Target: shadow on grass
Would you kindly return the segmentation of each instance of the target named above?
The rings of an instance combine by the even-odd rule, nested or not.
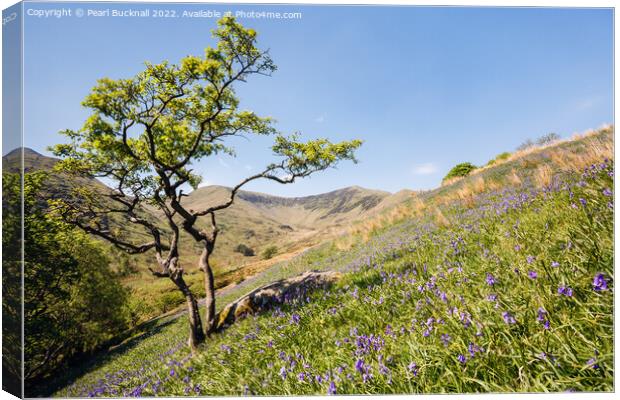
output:
[[[148,321],[120,336],[114,338],[94,351],[84,354],[75,357],[69,361],[66,368],[62,370],[54,372],[54,377],[50,378],[43,382],[33,383],[26,386],[26,397],[50,397],[58,390],[68,385],[73,381],[90,372],[103,364],[109,362],[111,358],[124,353],[133,349],[145,339],[151,336],[156,335],[169,326],[176,322],[179,316],[175,315],[165,318]]]

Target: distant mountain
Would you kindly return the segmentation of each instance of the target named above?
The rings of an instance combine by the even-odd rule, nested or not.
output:
[[[341,223],[353,220],[379,205],[382,201],[391,195],[390,193],[353,186],[322,194],[302,197],[280,197],[261,193],[246,191],[240,191],[237,195],[235,203],[231,208],[235,213],[244,215],[248,217],[256,217],[282,225],[286,225],[298,229],[313,229]],[[231,189],[223,186],[207,186],[193,191],[185,201],[185,205],[192,209],[199,209],[218,204],[229,198]]]
[[[388,192],[368,189],[357,186],[353,186],[321,194],[302,197],[282,197],[248,191],[240,191],[231,207],[219,213],[217,218],[221,233],[217,254],[223,255],[241,244],[245,245],[255,250],[257,254],[268,245],[276,244],[282,252],[286,252],[292,249],[319,243],[349,227],[353,222],[358,221],[401,203],[410,198],[413,192],[407,190],[392,194]],[[185,206],[193,210],[200,210],[226,201],[230,196],[231,188],[213,185],[200,188],[192,192],[184,201]],[[239,263],[247,262],[248,259],[234,253],[227,256]]]
[[[57,159],[45,156],[29,148],[23,148],[24,162],[24,167],[26,172],[32,172],[38,170],[51,170],[58,160]],[[19,172],[21,165],[21,156],[22,148],[17,148],[3,156],[3,170],[13,173]]]
[[[106,191],[110,189],[101,182],[95,179],[83,177],[71,178],[65,175],[51,174],[46,187],[46,191],[53,197],[57,197],[69,192],[74,185],[91,185],[101,190]],[[59,160],[55,158],[43,155],[30,148],[23,147],[23,163],[25,172],[28,173],[38,171],[51,171]],[[18,148],[3,156],[3,172],[18,173],[21,167],[20,164],[22,148]]]

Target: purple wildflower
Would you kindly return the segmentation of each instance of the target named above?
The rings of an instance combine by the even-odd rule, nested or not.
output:
[[[465,364],[466,362],[466,358],[463,354],[459,354],[457,357],[457,359],[460,363]]]
[[[335,395],[336,393],[336,386],[334,382],[335,381],[331,381],[328,390],[328,395]]]
[[[516,319],[508,312],[506,311],[502,313],[502,316],[504,320],[507,324],[514,324],[516,323]]]
[[[540,307],[539,307],[537,311],[537,321],[543,324],[544,329],[549,329],[550,327],[550,322],[547,318],[547,312],[544,308]]]
[[[364,371],[364,362],[362,359],[358,359],[355,364],[355,368],[358,372],[363,373]]]
[[[607,282],[605,279],[604,275],[601,273],[597,273],[594,278],[593,281],[593,289],[596,291],[604,291],[608,289]]]
[[[558,294],[560,294],[568,297],[572,297],[573,293],[573,289],[569,287],[563,285],[558,288]]]
[[[536,279],[538,276],[537,272],[532,270],[531,269],[528,273],[528,276],[532,279]]]
[[[407,367],[409,371],[410,372],[415,376],[417,377],[418,373],[418,367],[416,363],[415,362],[411,362]]]
[[[465,312],[461,312],[459,317],[464,326],[464,327],[468,328],[471,324],[471,316],[469,313]]]
[[[543,321],[547,313],[545,309],[541,307],[539,307],[537,313],[538,313],[537,320],[538,321],[540,322]]]
[[[559,267],[560,263],[559,265],[559,262],[555,261],[552,261],[551,266],[552,267],[556,268]]]
[[[482,351],[483,349],[479,347],[479,346],[472,342],[470,342],[468,348],[469,353],[472,358],[474,357],[476,353]]]
[[[488,273],[487,272],[486,278],[486,282],[489,286],[493,286],[496,282],[496,280],[494,276],[492,274]]]
[[[600,367],[597,362],[596,358],[592,358],[588,360],[587,363],[588,366],[593,369],[599,369]]]
[[[535,256],[529,255],[526,258],[526,260],[528,264],[532,264],[535,260],[536,259]]]

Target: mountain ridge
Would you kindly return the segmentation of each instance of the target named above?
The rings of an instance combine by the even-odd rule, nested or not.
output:
[[[357,185],[346,186],[341,188],[315,194],[300,196],[283,196],[262,192],[246,190],[241,190],[237,193],[237,197],[247,200],[253,199],[259,202],[269,203],[270,198],[272,202],[279,203],[307,203],[321,197],[335,197],[338,195],[347,195],[353,193],[366,193],[385,197],[403,192],[414,192],[413,190],[407,189],[402,189],[395,193],[379,189],[367,188]],[[24,164],[28,172],[30,172],[29,167],[33,170],[42,170],[51,169],[60,159],[44,155],[29,147],[20,147],[12,150],[2,157],[3,161],[15,162],[22,148],[24,156]],[[230,192],[233,188],[223,185],[209,185],[198,188],[187,194],[194,197],[199,192],[203,192],[207,190],[216,191],[225,190]]]

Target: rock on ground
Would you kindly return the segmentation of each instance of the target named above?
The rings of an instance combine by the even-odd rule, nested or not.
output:
[[[333,271],[308,271],[297,276],[277,281],[258,288],[234,301],[223,308],[216,318],[217,324],[217,330],[221,330],[232,324],[238,319],[250,314],[254,314],[270,308],[275,305],[290,301],[304,296],[309,290],[313,290],[319,288],[326,288],[341,278],[343,274]]]

